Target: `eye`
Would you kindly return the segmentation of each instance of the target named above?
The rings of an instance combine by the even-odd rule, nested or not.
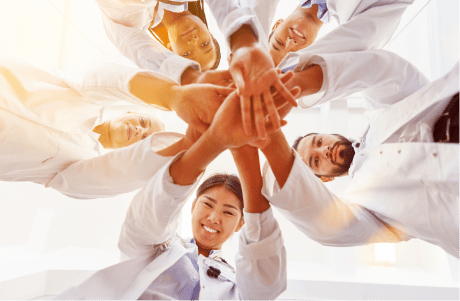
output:
[[[186,52],[188,53],[185,53],[181,56],[186,57],[190,56],[191,52]]]
[[[140,117],[140,125],[143,127],[147,126],[146,125],[146,120],[142,117]]]
[[[209,40],[205,42],[200,46],[205,47],[210,44],[210,40]]]
[[[319,158],[317,157],[316,157],[314,162],[316,167],[318,167]]]
[[[281,46],[285,46],[284,45],[281,41],[276,38],[275,37],[275,41]]]
[[[318,141],[318,146],[319,148],[322,144],[322,139],[321,137]]]
[[[228,215],[234,216],[234,214],[233,213],[229,211],[225,211],[224,213]]]
[[[207,202],[203,202],[204,205],[209,208],[212,208],[212,205],[211,204]]]

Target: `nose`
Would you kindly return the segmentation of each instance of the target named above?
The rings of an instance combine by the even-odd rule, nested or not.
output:
[[[189,41],[188,40],[188,44],[192,45],[196,45],[198,40],[198,37],[194,35],[193,35]]]
[[[136,136],[139,135],[143,135],[143,134],[145,130],[142,126],[136,126],[135,129]]]
[[[219,224],[220,222],[220,218],[217,212],[212,212],[208,215],[207,219],[209,219],[207,220],[214,224]]]
[[[297,43],[295,40],[289,37],[288,37],[286,41],[286,50],[290,51],[294,48]]]
[[[330,158],[331,156],[331,151],[329,146],[324,146],[322,150],[322,154],[323,154],[325,158]]]

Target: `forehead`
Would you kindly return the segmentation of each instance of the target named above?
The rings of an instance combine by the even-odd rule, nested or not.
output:
[[[214,187],[207,190],[202,194],[199,197],[200,199],[205,200],[209,200],[215,203],[226,207],[231,206],[237,208],[241,208],[241,204],[239,198],[232,192],[228,189],[223,186],[217,186],[219,187]]]

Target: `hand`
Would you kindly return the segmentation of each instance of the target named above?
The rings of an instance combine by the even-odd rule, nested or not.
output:
[[[280,127],[280,118],[276,110],[270,90],[273,87],[279,94],[283,98],[294,106],[298,106],[294,97],[284,85],[278,75],[273,62],[268,53],[258,44],[237,49],[233,54],[230,64],[229,70],[232,76],[238,92],[241,102],[242,116],[245,133],[248,135],[252,135],[252,129],[253,119],[260,138],[264,138],[266,134],[263,105],[264,105],[275,129]]]
[[[227,70],[207,70],[209,71],[202,72],[200,76],[197,78],[196,83],[206,83],[220,86],[229,87],[233,82],[232,77],[229,71]]]
[[[181,86],[177,86],[177,99],[172,106],[172,110],[176,111],[178,116],[195,129],[202,133],[208,128],[212,121],[216,112],[219,108],[226,96],[235,90],[229,88],[217,86],[209,84],[190,84],[192,85]]]
[[[187,149],[189,148],[200,138],[201,134],[200,132],[195,129],[191,126],[188,126],[186,132],[184,139],[184,148]]]
[[[210,137],[217,146],[222,149],[231,148],[236,148],[255,141],[260,138],[256,134],[249,136],[245,134],[241,118],[241,109],[239,97],[236,92],[232,92],[225,100],[215,115],[212,123],[207,133],[207,137]],[[267,127],[268,133],[276,130],[268,120],[264,126]],[[283,120],[279,122],[283,125],[287,123]]]

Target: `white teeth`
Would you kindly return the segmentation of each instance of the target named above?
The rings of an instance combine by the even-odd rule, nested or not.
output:
[[[304,38],[304,35],[295,29],[292,29],[294,33],[295,33],[299,36],[303,38]]]
[[[210,228],[206,226],[203,225],[203,228],[207,231],[212,233],[216,233],[219,231]]]

